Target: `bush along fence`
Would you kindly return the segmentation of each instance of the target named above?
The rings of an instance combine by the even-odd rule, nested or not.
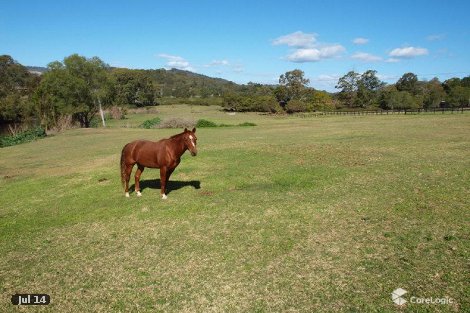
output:
[[[318,115],[386,115],[403,114],[405,115],[410,114],[433,113],[435,114],[440,113],[442,114],[447,113],[453,114],[456,113],[463,113],[470,110],[470,108],[429,108],[427,109],[422,108],[418,109],[404,109],[384,110],[380,110],[346,111],[325,111],[317,112]]]

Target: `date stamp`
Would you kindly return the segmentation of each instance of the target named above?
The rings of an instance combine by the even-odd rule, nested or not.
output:
[[[48,305],[50,302],[50,296],[47,294],[16,294],[11,297],[11,301],[13,305]]]

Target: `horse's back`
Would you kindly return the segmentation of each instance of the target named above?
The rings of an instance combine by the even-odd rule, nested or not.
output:
[[[132,164],[136,163],[145,167],[158,167],[158,154],[159,150],[163,148],[163,141],[161,140],[157,142],[146,140],[135,140],[125,145],[123,149],[123,153],[126,157],[126,163]]]

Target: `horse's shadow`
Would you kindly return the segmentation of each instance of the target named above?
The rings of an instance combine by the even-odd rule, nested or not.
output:
[[[200,189],[200,182],[199,180],[191,181],[175,181],[169,180],[166,187],[166,192],[167,196],[171,191],[177,190],[183,188],[187,186],[191,186],[196,189]],[[146,180],[141,180],[140,183],[140,190],[143,191],[148,188],[153,189],[161,189],[161,183],[160,179],[150,179]],[[130,187],[133,190],[135,190],[135,184]]]

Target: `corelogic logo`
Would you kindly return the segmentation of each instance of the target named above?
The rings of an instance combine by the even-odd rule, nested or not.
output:
[[[447,297],[443,297],[439,298],[431,297],[428,298],[412,296],[408,298],[410,303],[415,304],[420,304],[433,305],[444,304],[446,305],[453,304],[455,300],[453,298]],[[401,288],[397,288],[392,292],[391,297],[392,295],[392,300],[396,305],[401,306],[402,306],[408,302],[403,296],[408,293],[407,291]]]
[[[396,304],[400,306],[401,306],[408,302],[402,297],[407,293],[407,291],[401,288],[398,288],[393,291],[391,295],[392,295],[392,301]]]

